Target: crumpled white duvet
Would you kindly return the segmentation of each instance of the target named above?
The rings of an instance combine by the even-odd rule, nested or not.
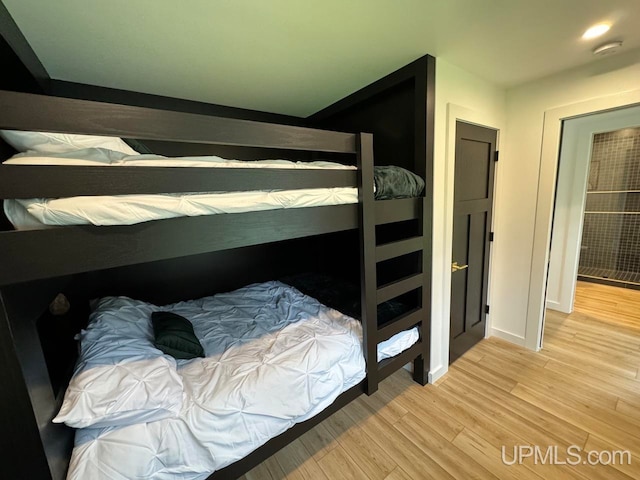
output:
[[[232,463],[297,423],[312,417],[331,404],[340,393],[359,383],[366,376],[362,348],[362,330],[359,322],[325,306],[280,281],[253,285],[231,292],[163,307],[163,311],[171,311],[190,319],[206,353],[206,358],[178,362],[178,372],[184,385],[183,406],[178,417],[122,427],[88,428],[77,431],[68,477],[73,480],[192,479],[204,479],[212,472]],[[397,334],[385,344],[384,353],[379,350],[379,359],[402,352],[418,340],[417,329]],[[137,317],[159,308],[142,302],[120,297],[107,304],[119,311],[119,315]]]
[[[127,225],[154,220],[186,216],[195,216],[225,213],[237,213],[285,208],[296,208],[357,203],[357,189],[349,187],[246,191],[102,196],[83,196],[64,198],[9,199],[4,202],[4,212],[16,229],[23,230],[51,226],[74,225]],[[355,167],[327,161],[305,162],[295,162],[284,160],[267,160],[249,161],[229,160],[214,156],[169,158],[155,155],[125,155],[119,152],[97,148],[91,148],[62,154],[45,155],[32,152],[17,155],[3,163],[14,165],[36,165],[176,167],[242,168],[263,169],[355,169]]]

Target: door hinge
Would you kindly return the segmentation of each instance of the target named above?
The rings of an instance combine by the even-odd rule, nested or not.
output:
[[[489,305],[485,305],[485,314],[489,314],[490,310],[490,306]]]
[[[495,151],[494,160],[496,162],[500,161],[499,160],[499,151]]]
[[[489,235],[489,241],[492,242],[494,241],[494,232],[490,232]]]

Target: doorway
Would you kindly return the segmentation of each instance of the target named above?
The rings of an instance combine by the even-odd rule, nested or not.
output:
[[[633,90],[611,95],[599,97],[546,110],[544,115],[542,145],[539,171],[531,263],[529,272],[528,295],[524,341],[524,346],[533,350],[541,350],[546,305],[552,226],[558,174],[558,163],[563,127],[568,119],[575,119],[620,109],[630,108],[640,105],[640,90]]]
[[[486,319],[489,309],[487,302],[490,244],[496,154],[497,130],[457,121],[456,130],[454,193],[454,208],[451,277],[450,343],[449,358],[450,364],[485,336]]]
[[[640,137],[636,140],[632,132],[625,130],[640,126],[640,106],[634,106],[563,121],[563,126],[554,211],[547,289],[547,308],[565,313],[572,313],[578,276],[592,275],[606,269],[628,270],[640,262],[640,253],[632,230],[637,226],[640,216],[632,211],[636,202],[640,202],[640,166],[633,158],[640,150]],[[626,228],[628,235],[622,235]]]

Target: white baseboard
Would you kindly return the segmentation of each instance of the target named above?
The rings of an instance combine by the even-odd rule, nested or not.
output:
[[[444,365],[446,366],[441,366],[433,371],[428,372],[428,379],[429,383],[433,383],[445,374],[448,370],[448,365]],[[407,363],[403,368],[413,373],[413,363]]]
[[[525,347],[525,341],[524,337],[520,336],[495,328],[491,328],[489,332],[489,336],[494,336],[505,340],[517,345]]]
[[[560,306],[559,302],[558,301],[548,300],[546,302],[546,308],[548,308],[554,310],[558,310]]]
[[[572,310],[566,308],[558,301],[547,300],[546,304],[546,308],[556,311],[569,314],[572,313]]]
[[[434,370],[429,372],[428,377],[429,383],[433,383],[443,376],[448,370],[448,365],[442,365]]]

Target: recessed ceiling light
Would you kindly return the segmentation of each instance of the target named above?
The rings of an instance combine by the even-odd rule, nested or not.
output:
[[[610,24],[606,24],[598,24],[593,26],[586,30],[582,37],[584,39],[590,39],[598,37],[602,35],[607,32],[610,28]]]

